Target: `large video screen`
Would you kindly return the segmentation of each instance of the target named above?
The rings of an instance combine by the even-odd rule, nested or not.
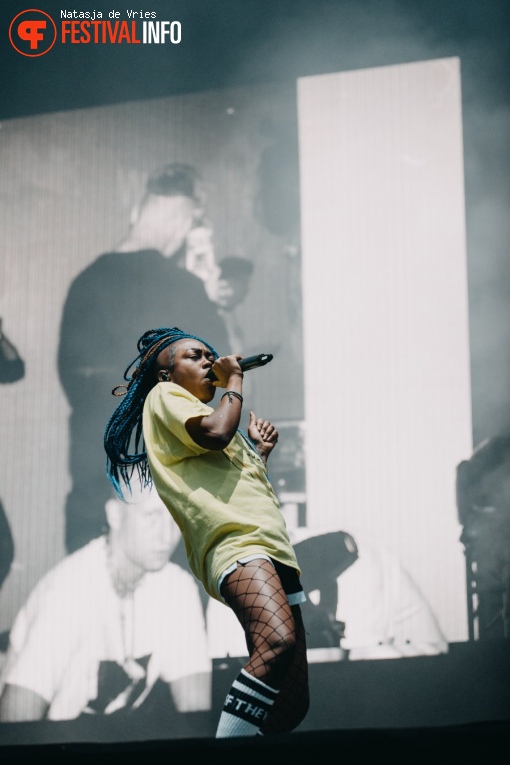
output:
[[[191,94],[4,121],[1,142],[2,297],[2,429],[5,448],[0,467],[0,498],[4,524],[0,622],[2,634],[0,724],[25,723],[36,740],[211,736],[216,726],[215,675],[225,659],[243,661],[247,651],[243,633],[227,606],[206,596],[189,571],[180,536],[155,493],[139,495],[132,506],[119,503],[106,476],[102,433],[118,402],[126,368],[138,354],[137,341],[147,330],[173,325],[207,340],[222,354],[272,354],[271,363],[245,374],[244,430],[249,410],[274,422],[280,434],[268,471],[302,569],[310,664],[445,655],[451,643],[467,640],[465,563],[455,498],[455,470],[472,452],[459,60],[440,60],[309,77],[293,82]]]

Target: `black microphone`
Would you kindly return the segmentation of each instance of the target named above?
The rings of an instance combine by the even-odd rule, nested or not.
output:
[[[239,365],[243,372],[265,365],[273,359],[273,355],[261,353],[257,355],[243,358],[244,359],[239,360]],[[213,381],[218,379],[211,368],[206,374],[205,377]]]

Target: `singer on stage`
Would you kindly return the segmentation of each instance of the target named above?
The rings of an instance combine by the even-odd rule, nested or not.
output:
[[[107,472],[119,495],[129,500],[129,483],[135,469],[143,484],[152,484],[181,529],[190,567],[209,595],[231,607],[245,631],[249,659],[228,692],[216,731],[217,738],[260,735],[292,731],[305,717],[309,703],[306,643],[299,604],[306,600],[299,578],[301,572],[276,497],[266,473],[267,460],[279,437],[273,425],[250,412],[247,436],[239,428],[243,402],[241,357],[234,355],[220,357],[210,344],[175,327],[150,330],[138,340],[138,354],[125,372],[126,389],[122,400],[107,424],[104,442],[107,458]],[[225,390],[215,408],[209,406],[219,387]]]

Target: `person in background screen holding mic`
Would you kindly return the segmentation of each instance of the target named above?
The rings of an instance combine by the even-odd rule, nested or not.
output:
[[[108,475],[120,496],[136,470],[141,482],[154,487],[179,526],[184,539],[189,566],[210,596],[230,607],[244,629],[249,658],[227,694],[216,732],[217,738],[261,735],[292,731],[306,717],[309,701],[307,656],[304,627],[299,604],[306,600],[299,577],[301,573],[277,499],[266,473],[267,460],[279,437],[274,425],[250,412],[247,436],[239,428],[243,399],[243,360],[238,354],[220,357],[208,342],[174,327],[149,330],[137,341],[138,354],[125,372],[125,396],[107,423],[104,440]],[[210,406],[218,387],[225,389],[215,409]],[[263,354],[263,364],[271,359]]]

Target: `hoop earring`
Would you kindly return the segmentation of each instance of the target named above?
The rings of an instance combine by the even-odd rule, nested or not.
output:
[[[112,391],[112,395],[120,397],[120,396],[124,396],[128,391],[128,386],[123,384],[115,387]],[[122,391],[121,390],[121,389],[126,389]]]

